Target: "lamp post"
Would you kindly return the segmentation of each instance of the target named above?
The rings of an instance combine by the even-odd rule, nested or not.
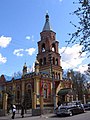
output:
[[[50,76],[52,79],[52,95],[53,99],[54,109],[55,111],[56,105],[56,100],[55,87],[54,78],[53,73],[52,62],[52,58],[51,53],[49,53],[49,57],[50,65]]]

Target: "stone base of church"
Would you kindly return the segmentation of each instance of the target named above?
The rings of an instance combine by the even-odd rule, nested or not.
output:
[[[5,112],[6,113],[4,110],[0,109],[0,116],[5,116]]]
[[[34,109],[32,109],[32,116],[38,116],[50,113],[53,113],[54,111],[53,107],[45,107],[41,110],[40,108]]]

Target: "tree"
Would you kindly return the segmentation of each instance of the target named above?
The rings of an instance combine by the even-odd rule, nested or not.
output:
[[[83,95],[86,94],[87,94],[87,89],[85,85],[87,81],[86,80],[85,75],[80,73],[81,72],[78,72],[71,70],[72,79],[73,85],[73,89],[78,96],[79,98],[79,100],[83,100]]]
[[[20,78],[22,75],[21,71],[17,71],[19,72],[14,72],[13,77],[16,78]]]
[[[77,16],[79,20],[77,24],[78,25],[73,24],[73,22],[70,22],[76,29],[77,30],[73,33],[69,33],[70,37],[71,35],[70,40],[66,41],[68,44],[75,43],[77,43],[82,46],[82,50],[80,52],[81,55],[84,51],[85,52],[89,55],[87,56],[90,57],[90,4],[89,0],[80,0],[78,1],[79,7],[76,9],[78,10],[76,10],[72,13],[70,14],[75,15]],[[74,4],[76,3],[74,2],[73,2]]]

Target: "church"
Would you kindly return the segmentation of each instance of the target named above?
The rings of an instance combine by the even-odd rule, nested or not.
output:
[[[69,95],[69,99],[67,95],[68,93],[67,91],[71,90],[72,86],[72,83],[70,79],[68,80],[63,80],[62,78],[63,70],[61,64],[61,58],[58,47],[59,46],[59,42],[56,39],[56,34],[52,29],[50,25],[49,16],[47,13],[45,16],[45,23],[43,28],[40,34],[40,39],[37,44],[38,44],[38,53],[36,57],[35,66],[35,71],[30,73],[27,72],[27,67],[26,63],[24,64],[23,69],[23,73],[21,77],[17,79],[13,78],[9,81],[6,80],[4,76],[5,75],[1,75],[0,80],[0,106],[4,106],[5,101],[7,101],[7,107],[9,107],[11,103],[12,104],[16,104],[17,107],[23,103],[25,105],[26,109],[31,108],[37,109],[35,108],[40,107],[42,107],[40,108],[52,106],[56,107],[58,105],[58,101],[62,101],[64,102],[69,101],[74,98],[72,98],[72,94]],[[62,94],[62,90],[64,92],[65,90],[65,94]],[[70,78],[70,73],[69,76]],[[6,96],[6,100],[5,98]],[[61,94],[58,94],[59,93]]]

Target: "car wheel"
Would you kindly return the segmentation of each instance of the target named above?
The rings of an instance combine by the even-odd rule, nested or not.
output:
[[[61,115],[57,114],[57,118],[58,117]]]
[[[73,116],[73,114],[71,110],[70,112],[70,116]]]
[[[84,110],[81,112],[84,113],[86,111]]]

